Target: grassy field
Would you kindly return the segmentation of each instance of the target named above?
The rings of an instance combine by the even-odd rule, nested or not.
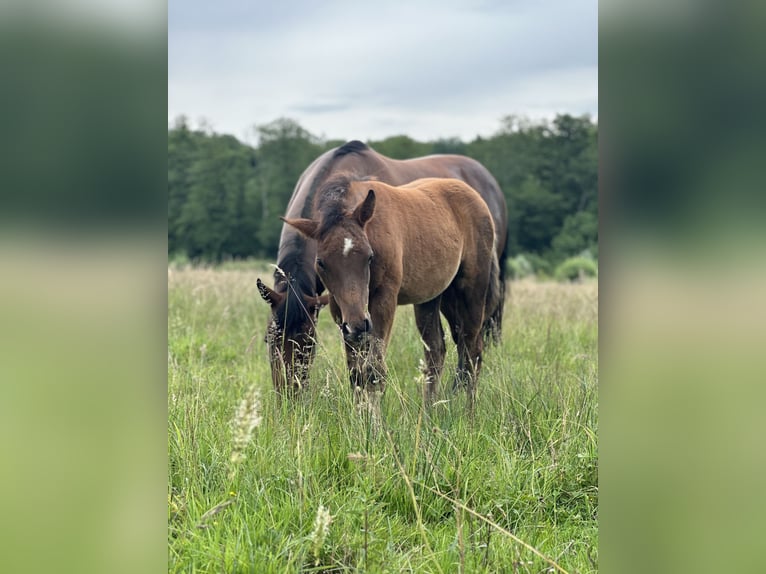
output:
[[[311,388],[295,402],[279,401],[273,393],[264,339],[268,306],[258,295],[254,279],[260,275],[271,285],[270,268],[232,265],[221,269],[168,269],[168,497],[169,571],[176,572],[580,572],[596,572],[598,559],[597,328],[598,287],[595,282],[568,285],[527,281],[511,283],[502,344],[486,351],[473,422],[464,415],[464,396],[442,392],[441,400],[429,414],[422,411],[418,366],[422,353],[411,307],[399,308],[388,357],[390,379],[383,403],[383,429],[375,434],[353,404],[337,329],[326,311],[320,316],[318,357],[313,368]],[[448,389],[456,353],[450,340],[443,389]]]

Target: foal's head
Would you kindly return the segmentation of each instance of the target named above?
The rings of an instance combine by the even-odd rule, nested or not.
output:
[[[286,222],[317,242],[316,273],[332,296],[341,312],[341,329],[344,339],[351,344],[360,342],[373,328],[368,310],[370,270],[373,259],[373,252],[364,228],[375,210],[375,192],[371,188],[363,201],[350,210],[341,203],[335,202],[320,210],[320,220],[302,219],[285,219]]]

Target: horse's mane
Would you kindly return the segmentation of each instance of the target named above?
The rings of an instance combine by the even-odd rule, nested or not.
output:
[[[330,229],[339,223],[347,215],[348,209],[347,201],[349,188],[351,183],[357,181],[363,181],[370,178],[361,178],[350,173],[342,172],[335,175],[324,183],[319,189],[316,198],[316,211],[319,216],[319,222],[318,235],[320,239],[325,236]]]
[[[352,154],[358,154],[361,160],[362,156],[361,154],[366,151],[372,151],[372,149],[362,142],[357,140],[352,140],[333,150],[327,151],[316,163],[316,168],[313,174],[308,180],[308,190],[304,195],[305,198],[301,212],[301,217],[311,217],[314,199],[320,186],[328,173],[332,173],[334,166],[336,160]],[[368,154],[365,158],[373,158],[375,154]],[[298,192],[297,187],[294,194]]]
[[[359,153],[370,149],[366,144],[358,140],[353,140],[348,142],[336,149],[333,155],[333,159],[339,157],[352,153]]]

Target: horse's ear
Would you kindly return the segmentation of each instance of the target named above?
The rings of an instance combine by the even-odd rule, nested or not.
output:
[[[282,302],[284,298],[284,294],[279,293],[271,289],[262,282],[260,278],[257,278],[257,287],[263,299],[273,307],[278,306]]]
[[[306,301],[309,307],[317,312],[329,304],[329,294],[326,293],[320,296],[310,297],[306,297]]]
[[[328,305],[329,303],[330,295],[327,293],[324,294],[316,298],[316,304],[320,309]]]
[[[299,218],[291,219],[280,217],[280,219],[289,225],[295,228],[308,238],[315,239],[318,226],[317,222],[310,219]]]
[[[354,211],[353,215],[362,227],[370,220],[374,212],[376,199],[374,190],[370,189],[365,199]]]

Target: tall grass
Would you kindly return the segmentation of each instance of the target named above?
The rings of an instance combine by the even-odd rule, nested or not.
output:
[[[168,271],[169,570],[232,572],[594,572],[597,568],[597,396],[597,283],[566,285],[525,281],[511,284],[502,344],[486,351],[473,421],[465,415],[465,397],[448,392],[456,359],[454,345],[450,345],[440,399],[431,411],[423,411],[418,369],[422,351],[411,308],[399,308],[388,357],[389,381],[382,409],[382,429],[374,431],[367,412],[355,409],[336,327],[326,311],[321,315],[318,336],[320,347],[308,391],[294,401],[278,400],[273,391],[264,340],[268,311],[255,286],[257,270],[173,268]],[[237,434],[235,422],[248,396],[250,401],[248,434]]]

